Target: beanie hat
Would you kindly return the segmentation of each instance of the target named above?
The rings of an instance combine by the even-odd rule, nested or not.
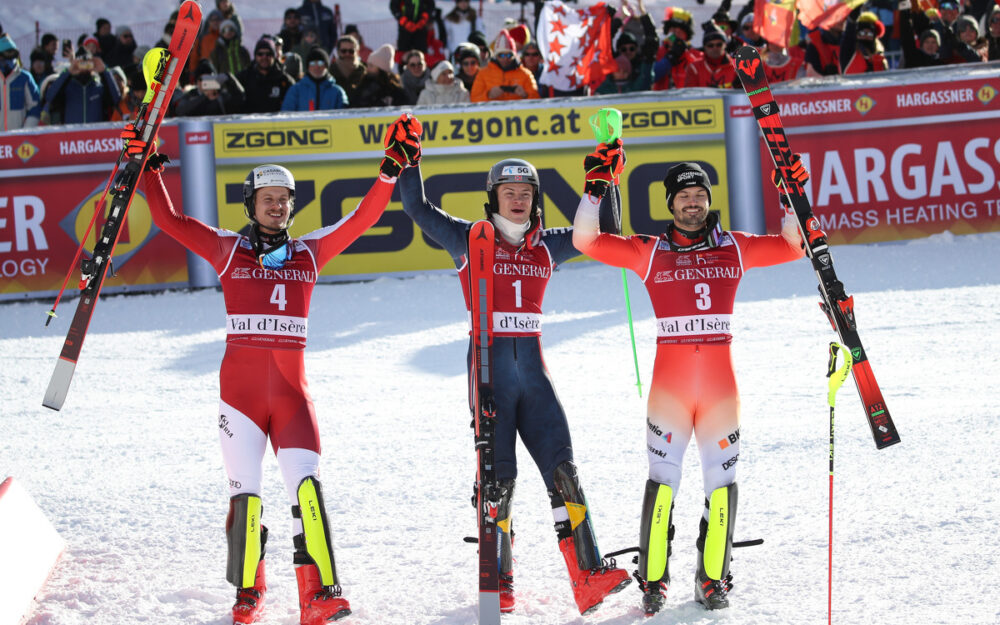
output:
[[[472,43],[481,49],[490,47],[489,46],[484,33],[477,31],[473,31],[468,37],[468,42]]]
[[[305,61],[306,65],[313,61],[322,61],[325,65],[329,66],[329,55],[323,47],[315,46],[307,54]]]
[[[492,48],[493,53],[496,54],[503,52],[508,52],[515,53],[515,48],[513,39],[507,30],[501,30],[494,42]]]
[[[80,46],[85,47],[89,43],[94,43],[97,47],[99,51],[100,49],[99,42],[97,38],[91,35],[86,37]]]
[[[919,41],[921,44],[928,38],[934,38],[940,47],[941,41],[941,35],[936,30],[932,29],[927,29],[921,33],[919,37]]]
[[[664,34],[668,33],[671,28],[678,27],[684,30],[689,40],[693,35],[692,20],[691,13],[680,7],[667,7],[664,11],[663,28]]]
[[[715,40],[719,40],[726,42],[728,39],[724,32],[717,26],[713,24],[705,30],[703,37],[703,46]]]
[[[395,47],[387,43],[381,46],[369,55],[367,63],[373,65],[386,72],[391,73],[393,60],[395,56]]]
[[[955,32],[960,33],[966,28],[971,28],[975,30],[978,38],[980,33],[979,29],[979,25],[975,18],[969,15],[962,15],[955,21]]]
[[[9,34],[4,34],[0,39],[0,53],[5,52],[9,50],[17,50],[17,47],[14,41]]]
[[[620,49],[622,45],[628,44],[635,45],[638,43],[635,35],[630,32],[622,30],[622,31],[615,45],[615,49]]]
[[[105,25],[109,26],[111,25],[110,21],[105,18],[98,18],[96,21],[95,25],[97,30],[100,30],[102,26],[106,26]]]
[[[254,51],[255,55],[258,51],[263,50],[269,51],[272,55],[276,55],[276,49],[275,44],[273,40],[267,37],[261,37],[255,45]]]
[[[125,25],[119,25],[115,30],[115,34],[118,38],[126,34],[132,35],[133,33],[130,27]]]
[[[468,43],[462,43],[457,46],[454,52],[454,58],[455,62],[460,64],[465,59],[470,57],[479,60],[479,50],[474,44]]]
[[[432,81],[436,81],[445,71],[449,71],[455,72],[454,66],[449,62],[445,60],[440,62],[433,67],[430,72],[430,77]]]
[[[666,197],[668,209],[673,213],[673,199],[678,192],[688,187],[699,186],[706,189],[710,206],[712,201],[711,184],[708,176],[701,166],[693,162],[683,162],[675,165],[669,169],[663,182],[666,189]]]
[[[874,34],[875,38],[880,38],[884,36],[885,32],[885,26],[877,17],[874,13],[868,11],[861,13],[857,20],[857,28],[858,32],[866,29],[871,30]]]
[[[225,19],[220,25],[220,33],[224,31],[228,28],[230,28],[238,33],[239,31],[235,22],[230,19]]]
[[[526,44],[531,41],[531,34],[527,27],[523,24],[519,24],[507,29],[507,30],[515,45],[517,50],[521,49]]]

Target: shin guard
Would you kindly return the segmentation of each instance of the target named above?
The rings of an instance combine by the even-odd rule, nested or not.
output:
[[[736,483],[713,490],[710,499],[705,502],[708,508],[708,521],[702,520],[697,545],[699,552],[699,574],[704,574],[705,579],[722,580],[728,576],[732,545],[738,493]]]
[[[501,575],[509,575],[512,570],[512,543],[513,539],[512,524],[512,500],[515,483],[515,479],[505,479],[500,481],[501,496],[498,508],[498,514],[497,525],[500,531],[500,555],[499,570]]]
[[[228,551],[226,579],[238,588],[248,588],[254,586],[259,561],[264,558],[267,529],[261,524],[262,504],[259,496],[251,494],[241,494],[231,498],[226,524],[226,530]]]
[[[316,565],[322,586],[335,586],[339,584],[336,572],[332,541],[328,520],[319,480],[310,476],[301,481],[297,490],[298,506],[292,506],[292,516],[302,519],[303,533],[294,537],[296,552],[295,564],[302,564],[299,560],[305,559]]]
[[[602,564],[602,560],[597,544],[585,496],[579,483],[576,466],[571,461],[565,461],[556,467],[553,476],[556,489],[563,500],[568,514],[571,533],[574,540],[575,549],[579,568],[584,571],[599,568]]]
[[[669,585],[669,569],[668,562],[671,551],[670,545],[674,532],[674,527],[672,523],[673,495],[671,486],[647,480],[642,507],[640,535],[639,565],[638,574],[646,582],[662,581]]]

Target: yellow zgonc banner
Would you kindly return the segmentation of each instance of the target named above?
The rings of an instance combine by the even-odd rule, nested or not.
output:
[[[491,165],[504,158],[522,158],[532,163],[539,172],[546,227],[571,226],[583,185],[582,159],[595,147],[587,119],[607,101],[589,105],[508,109],[486,107],[473,111],[418,113],[424,128],[422,170],[427,198],[450,214],[473,221],[484,216],[486,174]],[[214,131],[220,227],[237,230],[245,226],[240,186],[251,167],[274,162],[288,167],[296,178],[296,218],[290,233],[295,237],[336,222],[356,207],[378,174],[384,129],[395,117],[385,115],[217,124]],[[727,176],[725,171],[724,116],[721,99],[621,104],[628,162],[621,184],[625,233],[659,233],[671,217],[666,208],[662,180],[669,166],[678,161],[699,161],[713,181],[713,197],[725,228],[729,224]],[[403,212],[397,191],[381,220],[321,273],[325,276],[343,276],[453,268],[450,258],[421,233]]]

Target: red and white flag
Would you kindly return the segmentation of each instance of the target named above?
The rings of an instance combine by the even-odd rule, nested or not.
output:
[[[799,13],[798,19],[807,29],[828,28],[846,19],[853,9],[863,4],[866,0],[796,0],[796,7]]]
[[[538,25],[536,36],[545,66],[538,82],[561,91],[573,91],[585,85],[595,89],[605,80],[607,75],[618,68],[613,58],[610,32],[611,20],[604,2],[581,8],[571,8],[559,0],[545,2]]]

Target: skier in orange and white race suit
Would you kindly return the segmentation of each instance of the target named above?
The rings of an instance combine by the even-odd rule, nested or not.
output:
[[[226,530],[228,547],[227,579],[238,588],[233,614],[234,623],[253,623],[260,617],[265,595],[264,556],[267,530],[260,522],[263,455],[270,437],[292,506],[293,539],[302,625],[313,625],[339,619],[352,613],[337,578],[329,524],[319,480],[320,441],[315,409],[308,390],[303,363],[312,290],[323,267],[378,221],[389,201],[400,172],[417,146],[407,146],[392,139],[397,128],[411,118],[406,114],[388,126],[385,155],[376,180],[357,208],[336,223],[297,238],[288,237],[294,210],[295,182],[290,170],[274,164],[254,167],[243,184],[244,207],[250,224],[248,235],[214,228],[174,210],[160,176],[166,157],[155,153],[149,157],[144,175],[148,203],[156,226],[213,265],[221,282],[227,312],[227,344],[220,371],[219,436],[231,494]],[[127,129],[122,138],[131,139],[129,148],[142,148]]]
[[[662,608],[669,577],[667,564],[671,546],[673,499],[680,483],[683,455],[694,431],[701,458],[706,505],[697,542],[699,553],[695,587],[697,600],[710,609],[727,608],[732,579],[728,571],[737,499],[735,468],[739,454],[739,399],[730,350],[732,338],[730,322],[736,291],[745,270],[792,261],[805,256],[795,215],[786,215],[781,234],[761,236],[720,229],[717,214],[709,212],[712,196],[710,178],[697,163],[685,162],[670,167],[664,180],[667,205],[674,218],[664,234],[621,236],[599,232],[599,206],[611,182],[616,182],[626,160],[620,139],[611,144],[602,144],[585,160],[586,189],[575,216],[573,243],[580,251],[605,264],[631,269],[642,278],[651,299],[657,323],[657,347],[647,409],[647,445],[649,469],[641,515],[639,577],[644,611],[650,616]],[[797,159],[794,179],[804,182],[809,176]]]

